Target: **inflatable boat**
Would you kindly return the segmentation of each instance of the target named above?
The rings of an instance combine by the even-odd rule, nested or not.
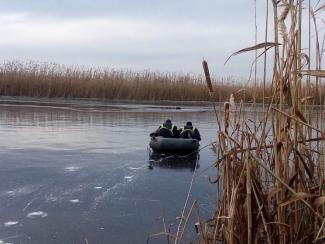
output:
[[[199,149],[199,141],[195,139],[187,138],[167,138],[159,136],[152,136],[149,145],[154,152],[162,153],[175,154],[191,153]]]

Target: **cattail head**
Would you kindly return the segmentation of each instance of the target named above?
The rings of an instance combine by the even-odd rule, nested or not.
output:
[[[207,84],[210,94],[213,93],[213,89],[211,80],[209,72],[208,64],[204,59],[202,63],[204,71]]]

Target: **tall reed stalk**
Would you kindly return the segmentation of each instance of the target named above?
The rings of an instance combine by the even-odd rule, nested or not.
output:
[[[236,121],[229,122],[225,115],[224,127],[218,132],[220,156],[217,161],[222,189],[222,194],[213,219],[206,223],[199,223],[204,226],[199,234],[200,243],[325,243],[325,238],[324,151],[325,131],[319,118],[323,118],[322,92],[319,88],[325,73],[321,65],[323,51],[318,33],[324,26],[320,27],[317,16],[325,10],[325,5],[317,5],[312,8],[310,3],[300,0],[272,0],[273,10],[273,42],[268,41],[266,32],[264,42],[241,50],[234,54],[258,50],[264,51],[265,64],[267,51],[274,50],[273,64],[272,97],[267,101],[261,101],[267,105],[263,111],[256,116],[259,121],[251,121],[245,117],[251,116],[241,109],[237,112]],[[314,24],[314,30],[309,29],[307,34],[303,32],[303,11],[310,11],[310,19]],[[303,48],[302,40],[304,35],[309,36],[309,43],[313,35],[315,40],[315,50],[309,50],[314,46],[309,44],[309,49],[306,54]],[[303,105],[313,104],[321,104],[316,113]],[[229,128],[229,123],[235,125]],[[315,57],[310,54],[315,52]],[[316,62],[311,62],[314,57]]]

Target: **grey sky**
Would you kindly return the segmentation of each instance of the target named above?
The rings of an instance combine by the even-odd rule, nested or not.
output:
[[[248,0],[110,0],[0,0],[1,5],[0,16],[0,45],[1,61],[8,60],[26,60],[49,61],[66,64],[78,64],[100,66],[108,66],[113,68],[148,69],[152,70],[201,73],[201,62],[203,57],[207,59],[214,75],[223,76],[248,76],[252,54],[248,54],[234,58],[227,66],[222,65],[227,57],[234,51],[254,44],[254,0]],[[265,1],[258,1],[259,40],[263,41]]]

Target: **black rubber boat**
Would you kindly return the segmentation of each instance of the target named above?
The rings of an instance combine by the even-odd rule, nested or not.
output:
[[[162,153],[175,154],[179,154],[190,153],[195,151],[199,149],[199,141],[195,139],[187,138],[167,138],[159,136],[152,136],[149,144],[151,148],[154,152]]]

